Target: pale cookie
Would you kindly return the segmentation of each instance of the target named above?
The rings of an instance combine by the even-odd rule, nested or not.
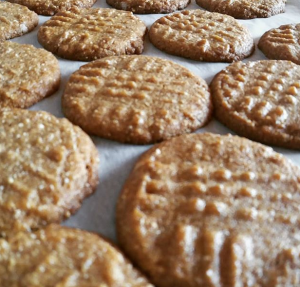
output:
[[[229,15],[235,18],[240,19],[266,18],[270,17],[277,14],[284,13],[285,11],[285,6],[286,0],[224,0],[196,0],[196,3],[201,7],[212,12],[216,12]]]
[[[39,19],[37,14],[31,11],[26,7],[17,4],[13,4],[6,2],[0,1],[0,42],[9,39],[17,37],[27,33],[33,30],[38,24]]]
[[[127,255],[145,272],[156,287],[221,287],[254,286],[261,287],[298,286],[300,262],[299,258],[300,232],[298,226],[300,222],[299,208],[300,192],[300,169],[282,156],[270,148],[236,136],[224,136],[209,134],[193,134],[178,137],[154,146],[139,159],[124,187],[117,206],[117,221],[118,239]]]
[[[32,105],[55,92],[59,88],[60,80],[60,70],[58,60],[49,52],[43,49],[38,49],[31,45],[21,44],[8,41],[0,43],[0,107],[7,107],[26,108]]]
[[[261,61],[245,63],[240,62],[232,64],[218,74],[211,83],[211,88],[215,110],[215,116],[220,121],[238,134],[266,144],[279,146],[296,149],[300,149],[300,120],[299,116],[300,104],[299,98],[300,94],[300,66],[288,61]]]
[[[45,112],[39,112],[17,109],[0,109],[0,229],[0,237],[21,230],[28,230],[40,228],[52,222],[58,222],[68,217],[79,208],[83,199],[95,190],[98,180],[98,156],[96,148],[90,138],[79,128],[73,125],[66,119],[59,119]]]
[[[141,54],[144,46],[143,41],[147,29],[144,23],[130,12],[122,11],[112,9],[96,8],[84,9],[72,8],[70,11],[60,12],[42,25],[38,32],[38,40],[46,49],[59,56],[68,59],[74,60],[89,61],[108,56],[131,54]]]
[[[283,25],[278,28],[272,29],[266,32],[260,39],[258,45],[259,49],[269,58],[272,59],[285,60],[289,60],[297,64],[300,64],[300,23],[296,24]]]
[[[88,8],[92,7],[96,0],[6,0],[13,3],[17,3],[28,7],[29,9],[34,11],[38,14],[41,15],[50,16],[55,14],[59,11],[64,10],[68,10],[72,7],[84,8]]]
[[[62,100],[62,105],[66,117],[89,133],[117,141],[143,144],[157,142],[180,134],[192,132],[207,123],[212,109],[210,93],[206,81],[194,75],[187,69],[170,61],[155,57],[141,56],[120,56],[118,57],[108,57],[83,66],[71,76],[65,90]]]
[[[229,16],[216,13],[212,13],[204,11],[199,10],[187,10],[169,15],[158,19],[151,27],[149,34],[150,41],[159,49],[170,54],[201,61],[216,62],[230,62],[240,60],[251,55],[254,49],[254,45],[252,37],[249,31],[236,20]]]
[[[107,4],[108,4],[117,9],[131,11],[134,13],[146,14],[153,13],[168,13],[183,9],[189,4],[191,0],[106,0]]]
[[[87,232],[82,230],[63,227],[56,225],[52,225],[43,230],[40,230],[34,233],[17,233],[7,240],[0,239],[0,287],[32,287],[36,286],[47,287],[118,287],[122,286],[139,287],[153,287],[144,276],[140,274],[124,256],[121,252],[106,240],[95,234]]]

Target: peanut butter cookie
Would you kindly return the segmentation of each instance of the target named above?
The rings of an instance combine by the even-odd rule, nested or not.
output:
[[[98,179],[98,157],[96,148],[88,136],[79,128],[73,125],[67,119],[58,119],[45,112],[39,112],[17,109],[0,109],[0,211],[0,237],[22,230],[28,230],[40,228],[52,222],[58,222],[68,217],[80,207],[81,201],[95,190]]]
[[[259,49],[270,59],[285,60],[289,60],[297,64],[300,64],[300,23],[296,24],[283,25],[278,28],[272,29],[266,32],[260,39],[258,45]]]
[[[131,11],[134,13],[146,14],[151,13],[168,13],[183,9],[190,3],[190,0],[106,0],[107,4],[108,4],[115,8],[123,10]]]
[[[38,14],[41,15],[50,16],[56,14],[58,11],[63,10],[68,10],[72,7],[85,8],[90,8],[97,1],[95,0],[6,0],[13,3],[17,3],[28,7],[29,9],[34,11]]]
[[[149,34],[150,41],[159,49],[167,53],[199,61],[218,62],[230,62],[240,60],[251,55],[254,50],[254,44],[250,32],[233,18],[229,16],[216,13],[212,13],[197,9],[198,10],[187,10],[163,17],[157,20],[151,27]]]
[[[178,137],[154,146],[141,157],[136,164],[124,187],[117,206],[117,225],[119,241],[129,257],[145,272],[157,287],[189,287],[284,286],[298,286],[300,263],[299,259],[300,231],[297,227],[300,221],[299,211],[300,189],[300,169],[285,158],[268,147],[236,136],[224,136],[209,134],[192,134]]]
[[[29,32],[33,30],[38,24],[39,19],[37,14],[29,10],[28,8],[21,5],[0,1],[0,42],[6,40],[20,36]]]
[[[130,12],[102,8],[92,9],[94,8],[86,9],[73,8],[69,11],[59,12],[41,26],[38,32],[38,40],[46,49],[59,56],[68,59],[74,60],[89,61],[108,56],[132,54],[140,54],[143,50],[143,40],[147,29],[144,23]]]
[[[62,105],[66,117],[89,133],[114,140],[139,144],[151,143],[163,140],[179,134],[191,132],[203,126],[209,120],[212,108],[210,94],[206,82],[183,67],[170,61],[155,57],[141,56],[121,56],[117,57],[108,57],[83,66],[71,76],[65,90],[62,100]]]
[[[199,6],[212,12],[216,12],[229,15],[235,18],[242,19],[265,18],[270,17],[277,14],[285,12],[285,6],[286,0],[231,0],[227,1],[213,0],[196,0],[196,2]]]
[[[218,74],[211,83],[211,88],[215,110],[215,117],[238,134],[266,144],[279,146],[296,149],[300,149],[300,119],[299,115],[300,103],[299,99],[300,93],[300,66],[288,61],[276,61],[269,60],[265,61],[261,61],[245,63],[240,62],[232,64]]]
[[[65,287],[117,287],[121,286],[142,287],[153,287],[132,265],[123,255],[122,253],[113,246],[106,240],[95,234],[80,230],[63,227],[56,225],[51,225],[45,229],[32,233],[17,233],[7,240],[0,239],[0,283],[1,287],[28,287],[39,286],[44,287],[48,286]]]
[[[38,49],[31,45],[21,44],[8,41],[0,42],[0,108],[5,107],[26,108],[32,105],[55,92],[59,88],[60,78],[60,70],[58,60],[49,52],[43,49]]]

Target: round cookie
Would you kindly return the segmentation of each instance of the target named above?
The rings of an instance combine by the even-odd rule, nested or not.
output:
[[[140,54],[143,50],[143,40],[147,29],[144,23],[130,12],[112,9],[96,8],[85,9],[73,8],[69,11],[60,12],[44,23],[40,28],[38,32],[38,40],[46,49],[63,58],[74,60],[89,61],[109,56],[132,54]]]
[[[270,17],[277,14],[284,13],[286,0],[232,0],[228,1],[212,0],[196,0],[196,3],[201,7],[212,12],[216,12],[229,15],[235,18],[240,19],[266,18]]]
[[[296,149],[300,149],[300,119],[299,114],[300,104],[299,100],[300,92],[300,66],[288,61],[282,61],[268,60],[266,61],[261,61],[245,63],[240,62],[232,64],[215,76],[210,85],[215,109],[215,115],[218,120],[240,135],[269,145],[273,145]]]
[[[159,49],[167,53],[199,61],[218,62],[230,62],[240,60],[251,55],[254,50],[254,43],[250,32],[233,18],[229,16],[216,13],[212,13],[198,9],[196,10],[187,10],[168,15],[157,20],[151,27],[149,34],[150,41]]]
[[[28,8],[21,5],[0,1],[0,42],[3,41],[20,36],[29,32],[33,30],[38,24],[39,19],[37,14],[29,10]]]
[[[79,208],[83,199],[94,191],[98,182],[98,156],[96,148],[90,138],[79,128],[73,125],[67,119],[59,119],[45,112],[39,112],[17,109],[0,109],[0,211],[0,236],[6,236],[17,231],[28,230],[40,228],[50,223],[59,222],[68,217]]]
[[[128,142],[138,144],[145,144],[160,141],[184,133],[192,132],[207,123],[212,109],[210,93],[206,82],[183,67],[170,61],[159,58],[146,56],[121,56],[117,57],[108,57],[83,66],[71,76],[67,84],[62,100],[64,114],[74,123],[82,127],[86,132],[103,137],[123,142]]]
[[[263,34],[259,41],[258,46],[261,51],[270,59],[285,60],[289,60],[297,64],[300,64],[300,23],[296,24],[283,25],[278,28],[272,29]]]
[[[107,4],[108,4],[117,9],[131,11],[134,13],[146,14],[157,13],[170,13],[175,11],[178,10],[184,9],[190,2],[190,0],[106,0]]]
[[[300,232],[297,227],[300,221],[299,211],[300,189],[300,169],[282,156],[270,148],[237,136],[224,136],[209,134],[192,134],[178,137],[154,146],[138,160],[122,191],[117,208],[117,223],[118,239],[127,255],[145,272],[156,287],[259,286],[295,286],[293,282],[298,282]]]
[[[9,41],[0,43],[0,97],[0,108],[5,107],[26,108],[32,105],[55,92],[59,88],[60,80],[60,70],[58,60],[49,52],[43,49],[38,49],[31,45],[20,44]]]
[[[126,286],[137,287],[153,287],[144,276],[140,274],[124,256],[121,252],[104,239],[95,234],[80,230],[63,227],[56,225],[51,225],[45,229],[32,233],[17,233],[7,240],[0,239],[0,283],[1,287],[23,286],[34,287],[32,286],[81,287],[108,287]]]
[[[88,8],[92,7],[96,0],[37,0],[6,0],[13,3],[17,3],[28,7],[29,9],[34,11],[38,14],[41,15],[50,16],[55,14],[59,11],[64,10],[68,10],[72,7],[84,8]]]

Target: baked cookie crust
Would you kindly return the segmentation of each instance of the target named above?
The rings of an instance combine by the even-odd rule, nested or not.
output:
[[[51,223],[61,222],[63,219],[67,218],[79,208],[83,199],[95,191],[98,181],[98,155],[97,150],[90,138],[79,128],[73,125],[66,119],[59,119],[46,112],[38,111],[39,112],[17,109],[0,109],[0,162],[0,236],[4,237],[18,231],[28,231],[41,228]]]
[[[61,57],[72,60],[89,61],[109,56],[132,54],[141,54],[143,50],[144,46],[143,42],[147,29],[144,23],[130,12],[112,9],[98,8],[83,9],[73,8],[69,11],[59,12],[41,26],[38,32],[38,40],[44,48]]]
[[[128,256],[145,272],[156,287],[169,287],[246,286],[247,282],[253,286],[274,286],[282,284],[293,286],[298,277],[298,263],[290,264],[290,262],[298,262],[299,238],[299,229],[295,227],[299,220],[298,201],[300,197],[300,169],[285,158],[268,147],[236,136],[222,136],[214,134],[192,134],[178,137],[154,146],[138,160],[123,189],[118,202],[117,211],[117,229],[119,242]]]

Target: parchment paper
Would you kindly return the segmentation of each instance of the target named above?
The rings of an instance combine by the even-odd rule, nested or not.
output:
[[[129,145],[107,140],[97,137],[92,138],[98,149],[100,156],[100,164],[99,168],[100,182],[98,187],[95,193],[84,201],[82,206],[76,214],[62,224],[65,225],[75,227],[91,231],[97,232],[115,241],[115,208],[118,196],[126,179],[138,157],[145,151],[151,147],[150,145],[145,146]],[[255,19],[249,20],[238,20],[249,29],[254,39],[256,44],[263,33],[269,29],[278,27],[283,24],[296,23],[300,23],[300,0],[287,0],[286,9],[285,13],[268,18]],[[156,49],[146,37],[144,54],[166,58],[185,66],[194,73],[200,76],[210,83],[213,76],[228,65],[223,63],[212,63],[198,62],[174,56],[169,55]],[[32,107],[31,110],[44,110],[49,112],[58,117],[63,117],[61,109],[61,97],[67,81],[71,74],[86,62],[71,61],[58,58],[60,63],[62,78],[60,89],[53,95]],[[37,47],[42,47],[37,40],[37,32],[40,25],[51,17],[40,16],[39,26],[32,32],[21,37],[12,40],[16,42],[32,44]],[[232,132],[213,119],[207,126],[196,132],[203,132],[208,131],[213,133],[224,134]],[[275,148],[275,150],[283,154],[300,166],[300,152],[284,149]],[[146,24],[149,29],[153,22],[164,15],[160,14],[152,14],[150,15],[137,15]],[[253,61],[266,58],[256,46],[255,54],[243,61]],[[110,8],[104,0],[98,0],[94,7]],[[199,9],[200,7],[193,0],[187,9]]]

